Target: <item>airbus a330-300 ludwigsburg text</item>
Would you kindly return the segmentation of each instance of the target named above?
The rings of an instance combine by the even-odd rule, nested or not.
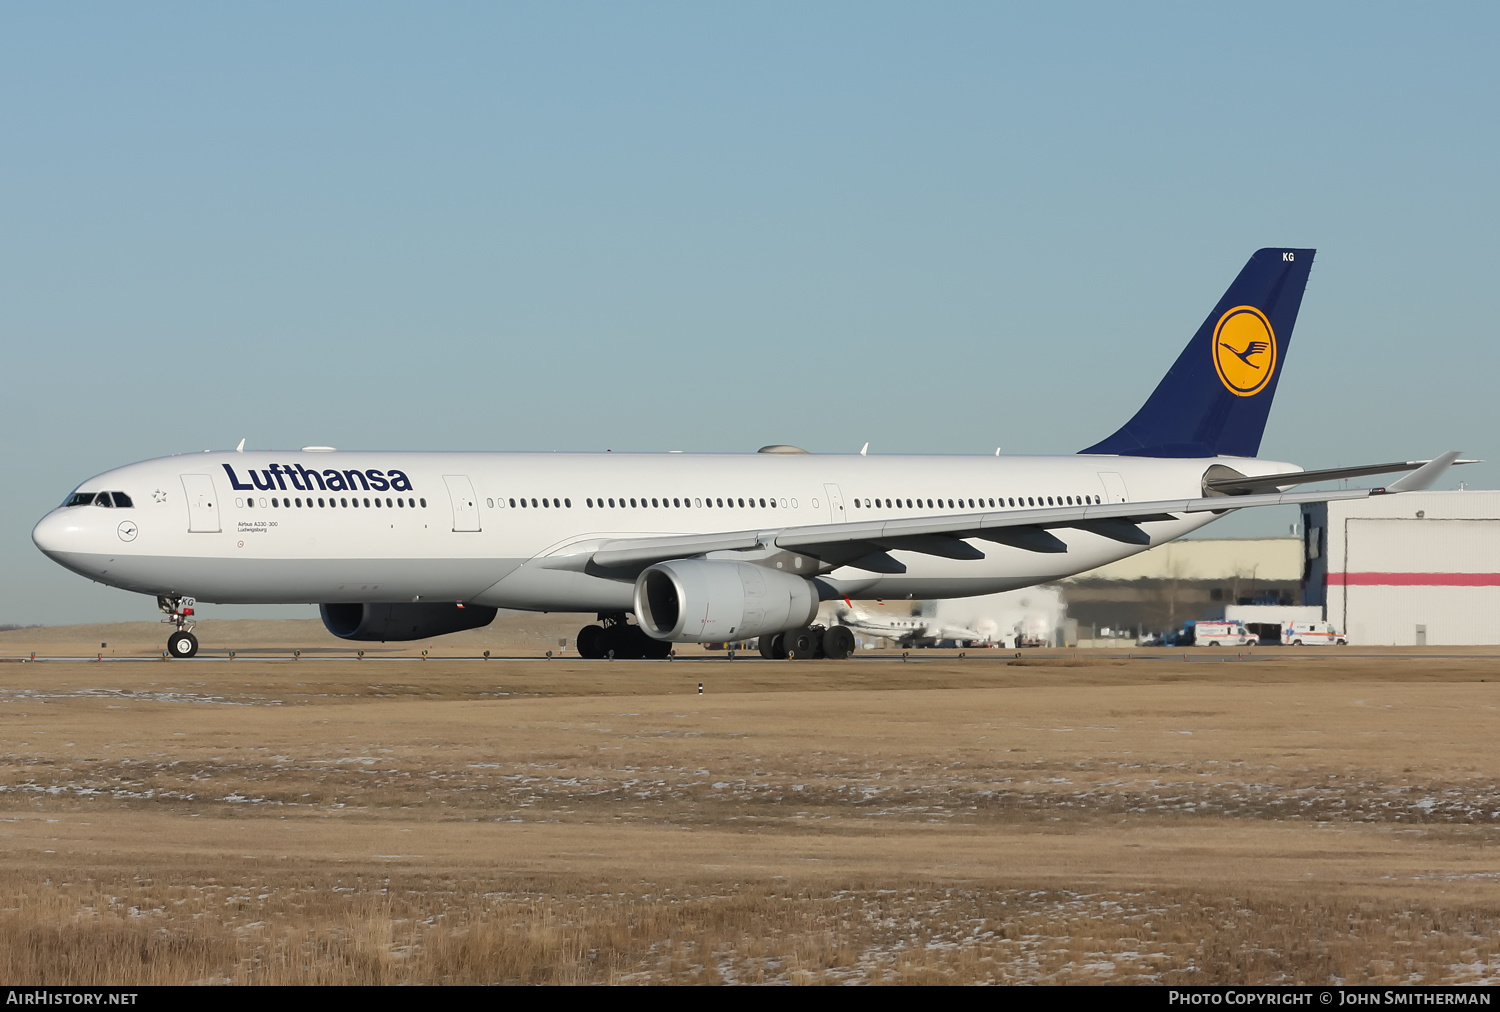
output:
[[[828,455],[777,445],[753,454],[341,452],[312,446],[296,452],[213,451],[133,463],[90,478],[35,526],[32,539],[47,556],[90,580],[155,597],[175,629],[167,644],[174,657],[192,656],[199,647],[191,631],[194,600],[224,603],[316,603],[330,632],[350,640],[412,640],[486,625],[500,608],[598,613],[599,620],[579,632],[576,649],[585,657],[664,657],[676,643],[758,639],[766,656],[848,656],[855,639],[845,626],[813,626],[820,600],[959,598],[1014,589],[1084,572],[1183,536],[1236,509],[1364,497],[1427,488],[1459,457],[1455,450],[1433,459],[1311,472],[1257,456],[1315,251],[1277,248],[1255,252],[1141,409],[1114,434],[1072,456]],[[1411,472],[1388,487],[1296,492],[1298,484],[1399,471]]]

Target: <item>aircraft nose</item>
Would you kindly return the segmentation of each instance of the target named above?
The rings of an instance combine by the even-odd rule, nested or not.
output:
[[[33,529],[32,536],[33,541],[42,552],[52,558],[78,550],[82,532],[75,519],[62,510],[55,510],[42,518]]]

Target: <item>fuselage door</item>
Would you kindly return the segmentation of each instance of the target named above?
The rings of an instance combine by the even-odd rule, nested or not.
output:
[[[840,523],[848,520],[840,487],[836,484],[825,484],[825,491],[828,502],[829,518],[831,523]]]
[[[453,530],[457,532],[477,532],[481,530],[477,500],[469,476],[457,475],[445,475],[444,480],[449,492],[453,511]]]
[[[185,493],[189,516],[189,532],[217,533],[221,530],[219,517],[218,500],[211,476],[199,474],[183,474],[181,478]]]
[[[1115,472],[1097,472],[1105,491],[1104,503],[1123,503],[1128,501],[1127,490],[1121,474]]]

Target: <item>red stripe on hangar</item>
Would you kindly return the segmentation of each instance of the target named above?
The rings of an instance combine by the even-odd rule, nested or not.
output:
[[[1500,587],[1500,573],[1391,573],[1362,572],[1358,573],[1328,573],[1327,584],[1331,586],[1405,586]]]

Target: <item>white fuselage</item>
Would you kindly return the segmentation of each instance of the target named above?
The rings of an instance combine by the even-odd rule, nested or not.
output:
[[[946,516],[1038,505],[1178,499],[1202,495],[1203,472],[1217,463],[1251,475],[1296,470],[1286,463],[1239,458],[881,456],[763,453],[759,454],[214,452],[155,459],[104,472],[81,485],[78,491],[124,491],[131,507],[61,506],[40,520],[32,537],[47,555],[88,579],[132,591],[226,603],[286,603],[454,601],[517,609],[614,612],[631,610],[632,582],[543,565],[545,558],[620,539],[757,530],[893,518]],[[962,561],[896,550],[905,574],[879,574],[847,566],[819,573],[837,596],[869,599],[962,597],[1019,588],[1083,572],[1145,550],[1086,530],[1054,528],[1067,552],[1043,553],[977,540],[984,559]],[[1154,546],[1211,523],[1217,514],[1200,513],[1144,525]]]

